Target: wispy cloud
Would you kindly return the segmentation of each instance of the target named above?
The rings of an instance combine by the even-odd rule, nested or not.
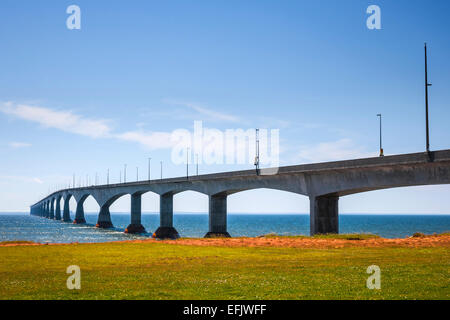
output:
[[[64,131],[95,138],[106,137],[110,134],[111,129],[107,123],[107,120],[99,119],[92,119],[86,118],[69,111],[61,111],[37,106],[22,104],[16,104],[12,102],[0,103],[0,111],[6,114],[12,115],[21,119],[38,123],[45,127],[58,129]]]
[[[237,123],[242,121],[239,117],[225,113],[216,111],[212,109],[205,107],[195,103],[188,102],[184,102],[168,99],[164,99],[163,102],[167,104],[175,105],[179,106],[183,106],[195,111],[204,117],[202,120],[219,121],[232,122]]]
[[[149,150],[166,149],[170,149],[176,145],[177,141],[173,139],[173,132],[169,131],[154,131],[144,130],[142,123],[137,126],[137,129],[123,132],[114,132],[108,124],[108,120],[96,119],[85,117],[66,110],[55,110],[43,107],[24,104],[17,104],[10,101],[5,103],[0,103],[0,112],[16,117],[20,119],[37,123],[47,128],[52,128],[67,132],[92,138],[99,138],[112,139],[137,143]],[[200,113],[217,120],[230,121],[234,122],[239,121],[239,118],[229,115],[217,112],[192,104],[183,104],[186,106]],[[16,142],[9,144],[13,147],[17,148],[29,146],[28,144],[20,142]]]
[[[369,152],[365,151],[362,147],[357,146],[351,139],[340,139],[340,140],[329,142],[324,142],[314,145],[303,146],[297,156],[298,161],[305,163],[309,163],[331,161],[352,159],[359,158],[373,157],[378,154],[375,152]]]
[[[150,132],[141,130],[122,132],[124,133],[115,133],[108,124],[108,120],[86,118],[82,116],[66,110],[55,110],[43,107],[21,104],[17,104],[10,102],[0,103],[0,112],[25,120],[34,122],[48,128],[52,128],[71,133],[94,138],[103,138],[116,139],[122,141],[128,141],[138,143],[146,148],[153,150],[156,149],[166,149],[172,147],[173,143],[171,140],[171,132]],[[10,146],[16,148],[26,147],[31,145],[23,142],[10,142]]]
[[[32,178],[32,181],[39,184],[43,184],[44,183],[41,179],[34,177],[36,178]]]
[[[0,181],[3,182],[9,183],[10,181],[30,183],[34,183],[43,184],[44,182],[40,179],[36,177],[18,176],[0,176]]]
[[[171,139],[171,133],[167,132],[156,132],[134,131],[131,131],[115,135],[115,138],[124,141],[136,142],[147,148],[151,150],[169,148],[173,146],[173,142]]]
[[[10,142],[9,145],[10,147],[15,148],[22,148],[31,147],[31,144],[30,143],[20,142]]]

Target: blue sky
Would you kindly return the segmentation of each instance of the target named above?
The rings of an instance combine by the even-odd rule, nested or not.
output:
[[[450,148],[450,131],[448,127],[450,92],[450,25],[447,20],[450,5],[448,1],[100,1],[15,1],[3,0],[0,5],[1,74],[0,79],[0,211],[23,211],[51,189],[70,183],[73,174],[94,181],[95,173],[104,183],[106,172],[110,168],[111,181],[117,181],[124,164],[128,165],[128,177],[134,179],[139,166],[141,180],[147,176],[147,158],[152,157],[153,177],[159,176],[159,161],[163,161],[164,177],[185,175],[185,165],[172,163],[168,135],[175,129],[192,130],[194,121],[201,120],[204,126],[221,130],[263,128],[280,130],[280,164],[284,165],[372,156],[378,153],[378,112],[383,114],[383,133],[385,154],[395,154],[424,151],[425,142],[424,127],[423,42],[428,42],[429,57],[431,146],[434,150]],[[341,198],[340,212],[357,212],[450,213],[450,186],[429,186],[371,192]],[[309,212],[308,198],[274,190],[255,190],[233,195],[229,202],[229,212]],[[189,192],[175,196],[175,211],[207,211],[207,198],[202,195]],[[81,7],[81,30],[66,29],[66,8],[73,3]],[[366,8],[373,3],[381,8],[381,30],[368,30]],[[251,165],[202,165],[200,173],[252,168]],[[158,206],[156,195],[145,195],[144,210],[156,211]],[[129,211],[129,198],[118,199],[112,210]],[[97,207],[93,199],[86,201],[86,211],[95,211]]]

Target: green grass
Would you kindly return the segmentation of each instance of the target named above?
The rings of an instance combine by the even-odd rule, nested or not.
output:
[[[450,250],[446,247],[424,248],[375,248],[353,247],[334,249],[314,249],[259,247],[204,247],[149,242],[139,243],[73,244],[69,245],[0,247],[0,299],[450,299]],[[81,290],[67,290],[66,285],[68,265],[78,265],[81,269]],[[381,290],[366,289],[367,267],[374,264],[381,268]]]

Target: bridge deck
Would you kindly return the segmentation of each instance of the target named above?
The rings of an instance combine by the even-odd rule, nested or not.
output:
[[[429,154],[425,152],[377,157],[338,161],[307,164],[279,167],[277,174],[307,173],[323,171],[327,171],[362,168],[391,165],[412,164],[443,161],[450,161],[450,149],[445,150],[434,151]],[[186,176],[161,179],[144,180],[136,182],[119,183],[106,185],[95,185],[86,187],[72,188],[70,190],[111,187],[136,186],[152,184],[182,182],[186,181]],[[232,171],[208,174],[188,176],[190,181],[203,181],[236,177],[250,177],[255,176],[255,169],[248,170]],[[260,169],[263,171],[266,169]]]

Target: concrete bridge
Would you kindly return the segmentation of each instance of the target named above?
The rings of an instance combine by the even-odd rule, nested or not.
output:
[[[67,222],[71,222],[69,210],[69,200],[73,197],[77,203],[74,223],[85,223],[83,204],[88,196],[92,196],[100,207],[97,228],[113,228],[109,208],[120,196],[131,194],[130,224],[125,231],[130,233],[146,232],[141,223],[141,196],[147,192],[154,192],[160,196],[160,226],[152,235],[157,238],[175,238],[179,236],[173,225],[173,196],[178,193],[190,190],[209,195],[209,229],[205,237],[228,236],[227,227],[227,196],[241,191],[262,188],[282,190],[308,196],[310,200],[310,235],[325,233],[338,233],[338,203],[339,197],[362,192],[399,187],[426,185],[450,184],[450,149],[426,153],[419,153],[322,163],[281,167],[276,174],[265,176],[263,168],[258,176],[255,170],[237,171],[186,177],[66,189],[55,192],[31,206],[31,214]],[[62,211],[59,205],[62,198],[64,205]]]

